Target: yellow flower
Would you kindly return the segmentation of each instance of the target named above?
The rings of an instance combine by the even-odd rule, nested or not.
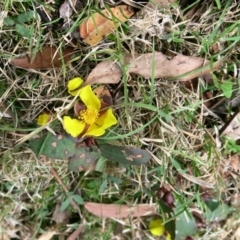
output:
[[[162,223],[162,220],[160,219],[154,219],[156,220],[152,220],[149,225],[149,229],[151,233],[155,236],[160,236],[164,235],[165,229]]]
[[[155,219],[151,221],[150,220],[149,228],[150,232],[155,236],[166,236],[166,240],[171,240],[171,235],[166,231],[161,219]]]
[[[82,88],[79,88],[83,81],[81,78],[75,78],[70,80],[68,84],[68,91],[71,95],[75,96],[78,94],[81,100],[84,104],[86,108],[78,113],[77,119],[66,116],[63,117],[63,126],[67,133],[74,137],[78,137],[81,133],[83,135],[80,137],[91,136],[100,136],[104,134],[106,129],[117,123],[115,116],[114,116],[111,108],[102,110],[101,107],[101,102],[99,98],[95,94],[92,90],[90,86],[88,85]]]
[[[44,113],[42,115],[41,113],[38,117],[37,122],[38,125],[43,126],[47,124],[50,120],[52,116],[50,114]]]
[[[171,237],[171,236],[168,232],[167,235],[166,240],[172,240]]]

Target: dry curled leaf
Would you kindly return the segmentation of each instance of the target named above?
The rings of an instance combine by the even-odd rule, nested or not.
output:
[[[80,35],[84,42],[92,46],[98,43],[106,36],[112,33],[120,24],[124,22],[131,17],[134,13],[134,11],[132,7],[125,5],[120,5],[118,6],[113,8],[102,10],[101,13],[96,13],[91,16],[83,22],[80,25]]]
[[[100,86],[95,89],[94,88],[94,92],[98,97],[101,101],[102,106],[103,104],[107,106],[105,107],[108,107],[112,105],[113,105],[113,100],[110,92],[106,86],[102,85],[103,86]]]
[[[95,203],[91,202],[86,202],[84,205],[87,210],[91,213],[97,216],[102,217],[116,218],[137,217],[153,215],[156,213],[156,205],[142,204],[137,205],[131,207],[126,205],[108,204]]]
[[[52,218],[52,220],[56,222],[57,223],[68,223],[69,221],[69,215],[67,210],[61,211],[61,205],[59,204],[57,204],[54,211]]]
[[[236,140],[240,139],[240,113],[238,113],[231,121],[223,132],[222,135],[225,135],[232,139]]]
[[[10,63],[16,67],[30,69],[28,68],[34,69],[38,69],[57,68],[62,66],[62,65],[67,63],[70,59],[75,49],[71,48],[67,48],[60,51],[60,50],[54,47],[43,46],[41,50],[40,51],[36,53],[35,58],[34,56],[33,60],[31,55],[28,55],[24,57],[11,60]]]
[[[184,173],[181,172],[180,175],[191,182],[195,183],[196,184],[205,188],[211,189],[212,187],[213,189],[213,185],[203,180],[198,177],[196,177],[192,175]]]
[[[231,156],[228,160],[228,164],[230,168],[230,170],[232,170],[237,173],[240,173],[240,157],[238,155],[235,155]]]
[[[115,84],[119,82],[122,76],[122,71],[118,64],[112,61],[108,60],[100,63],[93,69],[82,86],[94,84],[98,83],[105,84]]]
[[[59,17],[65,19],[69,19],[71,16],[73,12],[73,10],[69,1],[70,0],[65,0],[63,4],[60,6],[59,13]]]
[[[128,55],[124,58],[125,64],[130,64],[129,68],[129,72],[135,74],[140,75],[146,78],[151,78],[153,74],[153,78],[163,78],[167,79],[172,80],[186,81],[210,72],[218,68],[222,64],[222,60],[219,61],[212,64],[212,70],[208,60],[199,57],[187,56],[182,55],[178,54],[170,60],[163,54],[159,52],[149,53],[133,57]]]

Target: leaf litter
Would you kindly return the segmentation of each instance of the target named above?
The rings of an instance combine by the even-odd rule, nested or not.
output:
[[[89,202],[85,202],[84,206],[88,211],[97,216],[102,217],[118,218],[139,217],[153,215],[156,213],[156,206],[154,205],[144,204],[140,204],[135,206],[131,206],[114,204],[105,204]]]
[[[10,62],[13,66],[21,68],[32,69],[42,69],[55,68],[59,68],[64,65],[62,64],[67,64],[71,57],[74,52],[74,49],[69,47],[65,49],[61,50],[54,47],[45,46],[44,45],[40,51],[39,51],[34,55],[30,54],[26,56],[25,57],[12,59]]]
[[[171,80],[187,81],[199,76],[209,73],[219,68],[223,62],[222,60],[216,61],[218,62],[213,63],[213,67],[210,66],[210,62],[202,58],[190,56],[185,56],[181,54],[177,54],[176,56],[169,60],[168,57],[160,52],[156,52],[154,53],[150,53],[139,55],[135,55],[133,56],[129,55],[124,57],[125,64],[130,64],[128,69],[129,73],[133,73],[147,78],[155,77],[153,78],[162,78],[166,79]]]
[[[104,38],[110,34],[122,23],[123,23],[134,14],[134,12],[133,8],[126,5],[120,5],[116,7],[100,11],[102,12],[100,13],[96,13],[91,16],[81,23],[80,28],[80,35],[84,42],[92,46],[97,44],[98,43]]]
[[[208,61],[204,59],[191,56],[185,56],[181,54],[177,54],[172,59],[160,52],[153,52],[155,53],[139,54],[132,54],[132,56],[125,56],[125,63],[128,67],[128,73],[142,76],[147,79],[151,78],[172,80],[173,79],[177,81],[188,81],[197,77],[201,77],[205,74],[209,74],[218,69],[222,63],[222,60],[212,64]],[[82,27],[83,41],[92,46],[97,44],[120,25],[115,25],[115,22],[105,17],[103,25],[102,27],[101,20],[98,20],[96,25],[92,23],[88,25],[94,26],[89,32],[87,21],[92,21],[90,15],[80,27],[80,33]],[[96,66],[96,67],[88,76],[86,84],[105,83],[116,83],[120,80],[122,73],[118,65],[113,61],[106,63],[113,64],[114,68],[108,69],[108,64],[102,62]],[[119,210],[119,206],[108,204],[100,204],[105,207],[102,209],[99,204],[93,203],[86,203],[85,207],[88,209],[94,214],[101,217],[103,212],[108,217],[128,217],[127,212],[132,211],[132,208],[124,205],[121,208],[120,213],[116,211]],[[31,65],[28,59],[33,57],[29,55],[26,61],[26,59],[22,62],[15,64],[16,67],[39,69],[61,67],[62,65],[62,61],[56,62],[54,65],[50,58],[47,62],[45,66],[43,62],[46,60],[46,56],[39,56],[40,60]],[[197,177],[185,174],[184,177],[191,182],[201,186],[202,187],[209,187],[208,183],[200,180]],[[144,213],[138,213],[133,210],[133,217],[145,216],[147,210],[150,206],[150,204],[146,204],[147,207],[142,209]],[[164,7],[169,7],[169,4],[175,1],[158,1],[159,5],[163,4]],[[63,12],[59,14],[64,18],[69,18],[71,14],[68,10],[65,17]],[[222,133],[228,135],[236,129],[232,124],[232,129],[227,132]],[[100,18],[96,13],[92,16]],[[104,10],[100,13],[104,13],[108,10]],[[99,71],[103,69],[103,74]],[[119,13],[119,11],[112,10],[115,12]],[[213,64],[213,68],[209,66]],[[172,86],[170,82],[168,86]],[[66,62],[70,61],[68,58]],[[236,164],[234,161],[232,164]],[[101,208],[101,214],[99,211]],[[152,36],[157,36],[153,34]]]

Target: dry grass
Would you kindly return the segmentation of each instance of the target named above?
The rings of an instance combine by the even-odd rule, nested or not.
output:
[[[35,120],[41,112],[59,107],[69,102],[66,91],[67,81],[78,75],[85,79],[97,63],[105,59],[120,59],[125,51],[142,53],[160,51],[170,56],[175,53],[208,58],[212,56],[228,56],[224,69],[219,69],[218,74],[220,81],[231,77],[235,81],[234,90],[238,91],[237,77],[234,73],[234,68],[239,68],[239,41],[232,46],[233,41],[226,41],[227,37],[239,36],[239,28],[230,27],[239,20],[240,4],[236,1],[228,1],[229,7],[218,10],[215,1],[204,1],[192,19],[185,19],[177,3],[169,9],[161,10],[146,8],[144,14],[139,13],[129,21],[129,31],[120,28],[118,37],[110,38],[93,48],[87,47],[78,41],[73,43],[76,47],[75,58],[71,65],[62,68],[41,71],[17,69],[9,64],[10,59],[26,50],[39,49],[42,45],[65,46],[69,44],[70,32],[60,33],[61,22],[56,23],[56,29],[44,26],[37,17],[27,24],[32,34],[31,38],[23,37],[17,33],[14,27],[4,24],[4,20],[8,15],[14,19],[27,9],[34,9],[35,6],[28,2],[8,1],[0,4],[1,57],[0,62],[0,112],[10,114],[10,118],[1,117],[0,137],[2,154],[0,160],[0,214],[2,239],[18,239],[36,239],[45,232],[49,232],[51,228],[57,229],[58,233],[53,239],[67,239],[71,231],[81,224],[85,226],[84,239],[159,239],[151,235],[146,227],[151,218],[114,220],[96,218],[81,208],[81,218],[75,208],[69,206],[70,222],[59,226],[51,219],[56,204],[61,203],[67,198],[65,193],[51,172],[51,168],[55,169],[59,177],[71,192],[82,192],[82,196],[85,201],[134,204],[157,202],[156,190],[163,185],[169,185],[176,199],[180,200],[185,204],[189,212],[196,210],[203,216],[206,209],[204,200],[199,196],[207,190],[203,184],[215,186],[209,192],[217,199],[223,199],[228,203],[233,195],[239,193],[239,175],[226,171],[230,154],[224,146],[216,148],[216,141],[211,135],[214,131],[214,126],[220,126],[219,119],[212,121],[211,110],[205,108],[201,96],[203,89],[211,88],[203,80],[199,80],[197,90],[193,91],[185,88],[182,82],[159,79],[146,79],[126,73],[116,99],[117,106],[115,111],[119,119],[119,130],[122,135],[120,140],[122,144],[131,145],[148,149],[152,156],[152,161],[144,166],[123,167],[109,162],[103,172],[95,172],[74,174],[68,172],[66,161],[37,159],[27,146],[28,134],[34,131],[39,135]],[[239,227],[239,214],[237,211],[221,221],[207,224],[200,227],[194,239],[238,239],[235,232]],[[54,8],[57,12],[60,5],[51,3],[43,8],[51,17],[55,17]],[[172,116],[168,121],[154,111],[150,111],[146,106],[153,106]],[[195,179],[179,178],[181,171],[197,177]],[[214,88],[215,98],[219,102],[222,97],[221,90]],[[119,222],[122,228],[121,235],[113,235],[118,226]],[[98,192],[107,178],[108,184],[102,193]],[[21,139],[24,143],[16,148],[12,146]],[[60,129],[59,123],[52,127],[56,131]],[[131,105],[127,109],[123,104],[127,102]],[[72,17],[78,23],[76,12]],[[133,103],[138,103],[143,106],[139,108]],[[148,124],[155,117],[154,122]],[[89,7],[86,11],[90,14]]]

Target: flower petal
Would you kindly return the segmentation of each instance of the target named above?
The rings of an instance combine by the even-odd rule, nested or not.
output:
[[[92,136],[97,137],[101,136],[105,133],[105,129],[96,125],[97,124],[94,124],[90,126],[87,131],[83,136],[83,137],[88,136]]]
[[[81,134],[85,127],[85,123],[76,119],[72,119],[72,118],[68,116],[64,116],[63,119],[63,126],[66,132],[70,134],[71,136],[76,137]]]
[[[172,240],[171,236],[168,232],[167,235],[166,240]]]
[[[86,86],[81,89],[80,90],[80,98],[86,106],[88,108],[93,108],[99,111],[101,106],[101,103],[99,99],[92,90],[90,85],[88,85]]]
[[[78,78],[75,78],[69,81],[67,86],[68,90],[68,93],[72,95],[73,96],[79,95],[78,94],[80,89],[79,88],[83,82],[83,81],[80,77],[76,77]]]
[[[106,129],[112,126],[113,125],[117,124],[117,122],[118,122],[113,113],[111,108],[108,109],[108,110],[97,119],[95,123],[100,127],[102,127],[102,128]]]
[[[51,115],[50,114],[42,113],[44,114],[40,114],[38,117],[37,122],[38,125],[43,126],[47,124],[51,118]]]
[[[165,229],[162,223],[162,220],[160,219],[154,219],[156,220],[152,220],[149,225],[149,229],[151,233],[155,236],[160,236],[164,235]]]

